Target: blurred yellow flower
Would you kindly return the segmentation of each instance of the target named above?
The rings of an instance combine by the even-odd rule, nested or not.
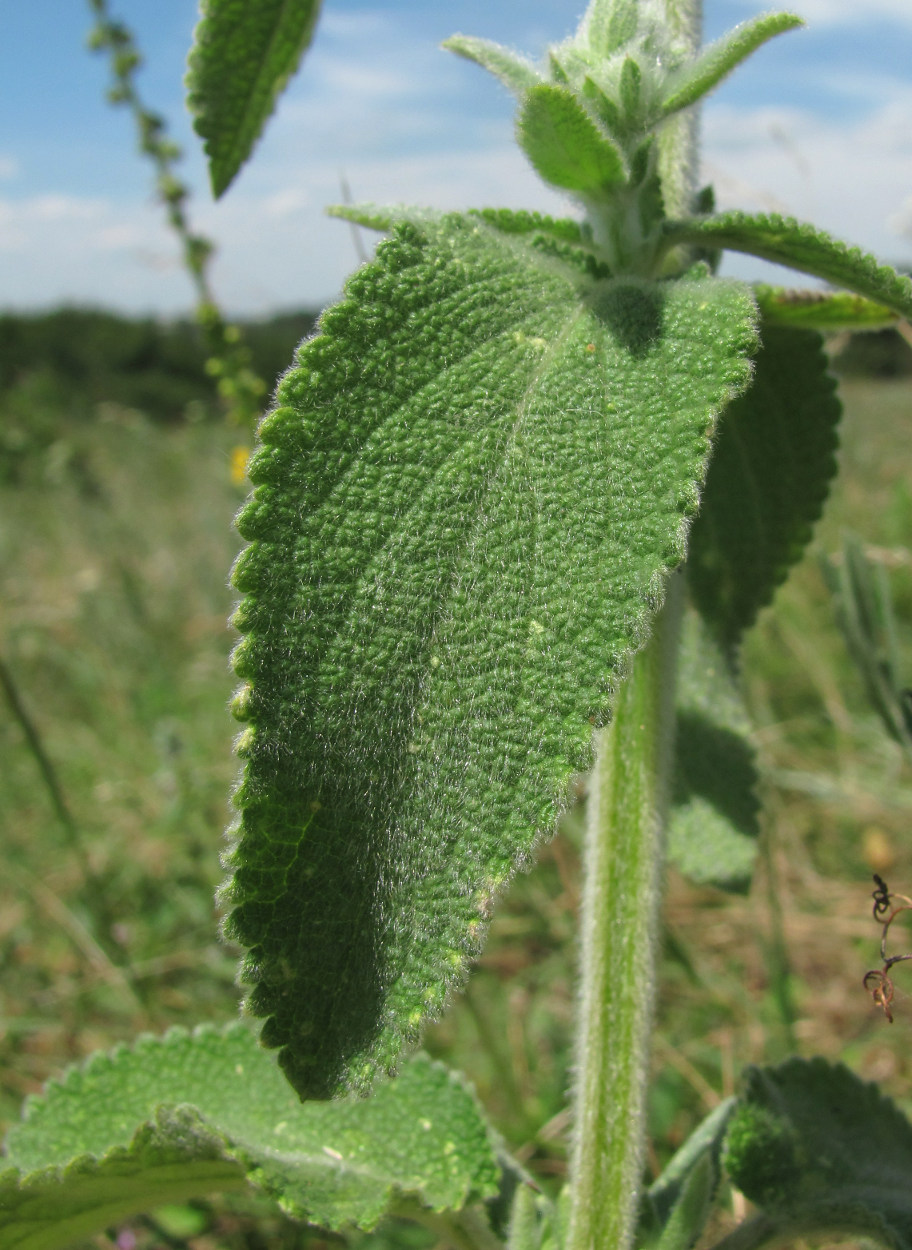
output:
[[[250,447],[245,445],[237,445],[232,449],[230,474],[232,482],[236,485],[242,485],[246,482],[247,466],[251,451]]]

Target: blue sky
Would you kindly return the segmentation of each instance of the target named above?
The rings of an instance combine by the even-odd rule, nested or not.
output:
[[[438,49],[440,40],[457,31],[496,39],[535,57],[575,28],[584,0],[448,0],[327,0],[314,44],[249,164],[220,203],[212,203],[198,142],[184,113],[182,81],[197,0],[111,0],[112,10],[134,27],[147,61],[139,83],[149,105],[166,114],[186,153],[183,174],[194,190],[190,216],[219,246],[213,277],[222,302],[232,312],[252,315],[331,300],[357,259],[349,228],[324,216],[322,207],[340,199],[340,178],[346,177],[356,200],[399,201],[449,208],[496,204],[565,212],[568,206],[540,183],[512,142],[513,99],[480,69]],[[78,0],[7,1],[0,9],[0,308],[37,309],[68,302],[171,315],[189,308],[191,292],[150,191],[150,172],[136,153],[129,118],[104,103],[107,66],[84,49],[90,11]],[[703,119],[704,180],[714,182],[720,206],[786,212],[815,222],[891,261],[912,260],[912,0],[795,0],[789,7],[807,19],[809,28],[776,38],[710,98]],[[763,10],[749,0],[705,0],[706,39]],[[764,273],[761,263],[738,257],[726,269],[749,278]]]

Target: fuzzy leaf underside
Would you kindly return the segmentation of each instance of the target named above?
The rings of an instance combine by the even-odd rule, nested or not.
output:
[[[843,1237],[868,1236],[901,1250],[912,1247],[912,1194],[908,1181],[912,1165],[912,1125],[874,1085],[864,1083],[844,1066],[831,1066],[821,1059],[791,1059],[778,1068],[749,1068],[726,1137],[724,1163],[735,1185],[773,1221],[780,1240],[789,1241],[807,1234],[839,1230]]]
[[[239,1023],[221,1029],[173,1030],[162,1038],[142,1037],[133,1048],[95,1055],[84,1067],[72,1070],[26,1104],[25,1119],[10,1131],[6,1144],[8,1170],[0,1174],[0,1249],[5,1250],[50,1250],[144,1209],[250,1183],[276,1198],[286,1212],[328,1228],[372,1227],[398,1195],[411,1195],[433,1210],[455,1209],[496,1192],[498,1170],[492,1144],[472,1095],[451,1072],[419,1055],[408,1063],[397,1080],[382,1085],[370,1100],[302,1104],[281,1073],[273,1055],[261,1048],[250,1029]]]
[[[879,263],[876,258],[856,247],[844,243],[811,225],[776,214],[751,214],[735,211],[666,224],[666,233],[670,243],[687,243],[741,251],[815,276],[891,308],[905,318],[912,318],[912,280]]]
[[[525,93],[517,121],[518,142],[535,169],[544,180],[563,189],[580,192],[593,192],[619,184],[625,177],[624,163],[619,150],[600,130],[571,90],[563,86],[541,83]]]
[[[265,418],[250,469],[256,492],[238,520],[248,546],[234,572],[241,593],[238,715],[249,722],[238,749],[247,762],[237,798],[242,817],[226,899],[234,905],[227,931],[249,949],[250,1009],[267,1018],[263,1035],[304,1097],[367,1084],[442,1006],[477,951],[494,897],[543,835],[550,835],[574,774],[590,764],[592,728],[607,718],[611,695],[663,594],[663,573],[682,559],[688,517],[695,510],[715,416],[748,377],[753,308],[747,287],[708,280],[595,282],[473,219],[453,216],[434,226],[402,225],[355,276],[279,388],[277,409]]]
[[[792,14],[781,12],[764,14],[741,24],[707,47],[692,61],[672,75],[661,111],[666,116],[694,104],[710,92],[741,63],[768,40],[779,34],[803,25],[802,19]]]
[[[525,58],[494,42],[471,36],[456,34],[443,41],[441,47],[473,62],[490,72],[519,98],[529,89],[542,81],[542,75]]]
[[[789,327],[828,331],[844,329],[873,330],[894,325],[899,319],[898,313],[882,304],[848,292],[834,292],[799,290],[755,284],[753,290],[764,322]]]
[[[696,612],[690,611],[684,617],[679,655],[676,710],[677,718],[675,766],[668,836],[669,859],[692,881],[740,893],[750,886],[759,832],[759,802],[756,794],[757,774],[753,747],[749,739],[750,723],[738,686],[727,659]]]
[[[688,572],[693,600],[716,637],[727,648],[734,647],[803,552],[823,507],[836,466],[837,429],[841,408],[818,333],[811,331],[765,326],[752,387],[729,407],[721,423],[698,518],[693,527],[689,549]]]
[[[216,199],[224,192],[251,151],[281,93],[311,41],[320,8],[320,0],[200,0],[200,15],[188,61],[187,103],[209,159],[210,179]]]

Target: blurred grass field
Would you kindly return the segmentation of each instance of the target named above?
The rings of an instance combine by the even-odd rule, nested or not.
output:
[[[90,419],[54,407],[34,416],[50,432],[0,484],[0,653],[58,777],[70,820],[56,814],[21,722],[0,699],[0,812],[4,869],[0,875],[0,1119],[16,1117],[22,1098],[65,1064],[140,1032],[236,1015],[235,954],[218,943],[213,895],[221,876],[218,858],[236,766],[232,753],[229,569],[238,545],[231,521],[245,490],[231,478],[238,433],[213,421],[165,426],[129,407],[99,403]],[[890,1027],[861,988],[862,974],[877,963],[879,930],[870,916],[871,871],[880,871],[896,891],[912,893],[912,774],[868,704],[835,622],[817,559],[838,549],[843,527],[854,529],[889,571],[912,685],[912,381],[850,381],[844,383],[843,471],[809,554],[764,614],[746,649],[744,671],[764,768],[767,841],[751,894],[737,899],[669,877],[666,952],[657,1008],[652,1163],[658,1168],[701,1116],[732,1090],[744,1063],[779,1060],[790,1050],[844,1059],[912,1111],[912,972],[897,971],[896,1023]],[[511,1146],[544,1182],[563,1173],[578,879],[576,834],[570,822],[500,905],[485,956],[466,993],[425,1039],[430,1050],[468,1073]]]

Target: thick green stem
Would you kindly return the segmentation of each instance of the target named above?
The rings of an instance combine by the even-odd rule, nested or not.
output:
[[[683,592],[682,576],[674,574],[651,640],[635,658],[630,675],[620,689],[611,725],[596,736],[596,763],[590,778],[583,874],[580,994],[568,1250],[621,1250],[630,1245],[635,1228],[645,1135],[645,1101],[653,1007],[664,850],[664,826],[674,722],[674,661]]]

